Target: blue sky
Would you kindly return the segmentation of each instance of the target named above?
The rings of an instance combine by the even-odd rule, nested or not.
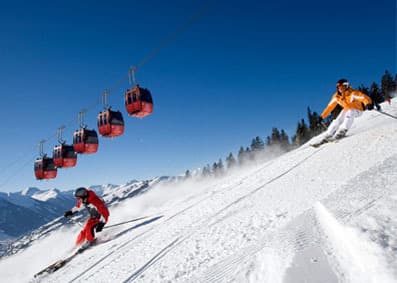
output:
[[[96,184],[111,183],[120,184],[133,179],[145,179],[160,175],[174,175],[225,158],[230,151],[236,154],[240,146],[248,146],[255,136],[266,137],[274,126],[286,130],[289,135],[293,135],[298,119],[305,118],[308,105],[316,112],[322,112],[334,90],[336,80],[342,77],[348,78],[353,86],[366,85],[379,80],[386,69],[396,74],[396,5],[394,0],[389,0],[366,3],[362,1],[283,1],[279,4],[262,1],[231,1],[213,0],[204,14],[186,30],[171,41],[137,71],[136,77],[140,85],[151,90],[155,104],[153,115],[142,119],[128,117],[124,109],[123,94],[129,86],[126,78],[114,88],[117,82],[127,77],[128,68],[139,63],[167,37],[179,28],[202,7],[204,1],[32,1],[3,3],[0,12],[0,85],[3,122],[0,126],[2,134],[2,157],[0,161],[0,191],[18,191],[32,185],[43,189],[56,188],[63,190]],[[98,154],[79,156],[77,166],[70,169],[59,169],[57,178],[49,181],[35,181],[32,164],[37,156],[39,140],[51,138],[44,146],[44,151],[51,155],[53,146],[57,144],[56,131],[59,126],[67,125],[62,137],[71,144],[73,131],[78,128],[77,116],[80,109],[89,108],[85,120],[89,128],[96,128],[96,115],[104,108],[97,104],[106,88],[113,88],[108,101],[112,108],[123,111],[126,126],[124,136],[108,140],[101,137]]]

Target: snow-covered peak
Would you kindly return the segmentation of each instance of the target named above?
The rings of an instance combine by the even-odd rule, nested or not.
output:
[[[50,199],[54,199],[58,197],[59,193],[60,192],[56,189],[51,189],[47,191],[41,191],[43,192],[33,194],[31,197],[34,199],[45,202],[46,201],[47,201]]]
[[[90,189],[94,191],[97,195],[101,195],[105,194],[105,192],[113,189],[117,187],[118,187],[118,185],[110,184],[105,184],[101,185],[92,185],[88,187]]]

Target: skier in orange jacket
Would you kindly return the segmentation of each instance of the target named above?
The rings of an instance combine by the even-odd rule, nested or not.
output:
[[[338,103],[343,109],[336,119],[332,121],[328,128],[324,139],[329,140],[333,138],[338,139],[343,138],[351,127],[355,118],[359,117],[362,113],[368,106],[372,105],[372,101],[370,97],[361,92],[357,90],[352,89],[349,83],[346,79],[340,79],[336,85],[337,90],[332,97],[329,103],[320,116],[322,120],[327,117]]]

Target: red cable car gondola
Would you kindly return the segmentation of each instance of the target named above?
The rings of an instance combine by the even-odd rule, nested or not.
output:
[[[77,154],[74,150],[74,146],[72,145],[68,145],[64,143],[55,146],[53,150],[53,157],[55,166],[59,168],[63,168],[72,167],[76,166],[77,160]]]
[[[83,129],[77,130],[74,132],[73,141],[74,152],[81,154],[85,154],[96,153],[98,149],[98,136],[96,131],[94,130],[89,130],[85,128],[81,128]]]
[[[126,109],[129,115],[139,118],[142,118],[153,113],[153,102],[151,94],[149,90],[144,88],[139,87],[137,84],[136,86],[126,91],[125,96],[125,103]]]
[[[81,154],[85,154],[96,153],[98,149],[98,136],[96,131],[94,130],[88,130],[83,122],[85,110],[79,112],[79,121],[80,129],[75,131],[73,137],[73,143],[74,151],[77,153]]]
[[[35,159],[34,168],[36,179],[40,180],[45,179],[52,179],[56,177],[57,175],[57,169],[54,164],[54,162],[52,158],[46,157],[46,155],[45,155],[40,158]]]
[[[120,111],[113,111],[109,109],[111,108],[107,108],[107,109],[99,113],[98,116],[97,120],[98,128],[100,135],[104,137],[114,137],[122,135],[124,131],[124,122],[122,114]]]
[[[54,163],[56,167],[61,168],[73,167],[76,165],[77,161],[77,154],[74,149],[74,146],[65,144],[65,141],[62,140],[62,129],[65,127],[63,126],[59,128],[58,129],[58,139],[60,144],[55,146],[53,150],[53,155]]]
[[[46,156],[43,152],[43,146],[44,140],[42,140],[39,145],[40,154],[40,158],[37,158],[34,163],[34,170],[36,178],[36,179],[40,180],[45,179],[52,179],[56,177],[57,175],[57,168],[55,167],[53,159]]]

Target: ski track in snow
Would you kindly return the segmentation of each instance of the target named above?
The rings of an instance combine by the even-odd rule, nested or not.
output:
[[[395,185],[397,181],[397,123],[374,112],[368,112],[365,124],[358,119],[348,136],[337,143],[330,143],[315,149],[307,145],[283,155],[245,173],[226,177],[216,181],[200,192],[165,204],[153,214],[158,216],[127,227],[114,230],[115,235],[112,239],[84,252],[54,274],[41,278],[38,282],[285,282],[296,282],[297,277],[302,282],[397,282],[397,194]]]

